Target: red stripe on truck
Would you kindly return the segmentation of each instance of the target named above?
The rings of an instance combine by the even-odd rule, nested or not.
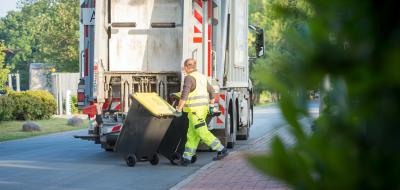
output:
[[[223,122],[218,116],[217,119],[217,124],[223,124]]]
[[[220,110],[222,115],[225,115],[225,109],[223,105],[219,105],[219,110]]]
[[[202,6],[202,0],[194,0],[195,4],[196,2],[202,9],[203,4]]]
[[[224,102],[226,99],[225,94],[220,94],[219,98],[220,97]]]
[[[86,24],[84,27],[84,37],[87,38],[88,36],[88,27]]]
[[[208,74],[207,72],[208,76],[211,76],[211,68],[212,70],[211,65],[211,41],[208,41]]]
[[[82,112],[83,112],[83,114],[91,115],[95,115],[97,114],[97,110],[96,105],[92,105],[85,107]]]
[[[208,76],[211,76],[212,70],[212,65],[211,67],[212,63],[211,63],[212,61],[212,52],[211,54],[212,50],[211,44],[212,34],[212,27],[210,23],[208,26]]]
[[[199,23],[202,24],[202,15],[196,10],[194,10],[194,16]]]
[[[109,99],[106,99],[102,107],[102,110],[107,110],[107,108],[108,108],[110,104]]]
[[[194,37],[193,39],[193,43],[202,43],[202,37]]]
[[[200,29],[198,27],[194,26],[194,33],[201,33]]]

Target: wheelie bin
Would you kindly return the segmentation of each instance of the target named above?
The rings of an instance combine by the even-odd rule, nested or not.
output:
[[[159,96],[155,93],[135,93],[132,97],[132,103],[119,136],[116,143],[116,151],[122,154],[128,166],[133,167],[139,161],[149,161],[153,165],[157,165],[159,161],[157,153],[158,148],[175,115],[176,110]]]

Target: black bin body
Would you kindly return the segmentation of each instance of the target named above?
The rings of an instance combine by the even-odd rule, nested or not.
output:
[[[179,157],[183,154],[187,137],[188,126],[189,122],[187,117],[187,113],[183,112],[183,115],[180,117],[174,118],[171,123],[160,145],[158,150],[160,154],[161,154],[172,162],[175,160],[179,159]]]
[[[153,157],[157,155],[157,151],[160,144],[173,119],[173,116],[155,116],[136,100],[134,98],[130,108],[126,119],[122,129],[116,143],[116,151],[123,155],[125,159],[129,156],[134,155],[137,159],[137,161],[143,161],[152,159]]]

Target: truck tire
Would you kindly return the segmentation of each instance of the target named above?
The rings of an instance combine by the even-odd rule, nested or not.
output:
[[[249,138],[249,134],[250,128],[248,126],[244,126],[242,130],[246,130],[246,131],[245,135],[237,135],[237,140],[248,140]]]
[[[251,127],[252,124],[253,126],[254,118],[253,107],[251,107],[250,110],[250,118],[249,116],[250,120],[249,122]]]
[[[251,126],[253,121],[252,122],[253,118],[252,120],[253,114],[253,110],[250,108],[249,107],[248,120],[247,125],[242,127],[243,129],[240,130],[246,130],[246,133],[241,135],[237,135],[237,139],[240,140],[247,140],[249,139],[250,129]]]
[[[230,110],[227,116],[228,116],[227,121],[227,127],[229,127],[229,134],[226,135],[229,135],[229,139],[227,143],[227,148],[234,148],[236,140],[236,136],[237,124],[236,119],[237,121],[236,114],[236,109],[234,109],[234,106],[232,106],[228,109]]]

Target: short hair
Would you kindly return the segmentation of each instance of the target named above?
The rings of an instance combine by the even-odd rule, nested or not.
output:
[[[197,68],[197,64],[196,60],[192,58],[189,58],[184,61],[184,66],[185,66],[191,69],[195,69]]]

